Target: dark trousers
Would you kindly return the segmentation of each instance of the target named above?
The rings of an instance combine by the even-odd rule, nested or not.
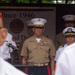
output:
[[[29,75],[51,75],[51,71],[49,66],[43,66],[39,67],[35,66],[34,67],[30,67],[26,68],[25,73],[27,73]]]

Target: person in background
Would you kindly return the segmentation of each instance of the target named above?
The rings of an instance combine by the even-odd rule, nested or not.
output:
[[[64,19],[65,25],[64,23],[65,27],[75,27],[75,15],[69,14],[68,15],[64,15],[62,18]],[[56,51],[59,47],[60,46],[64,46],[65,42],[66,43],[64,34],[61,32],[55,36],[54,41],[56,49]]]
[[[75,28],[71,27],[68,27],[63,30],[64,37],[65,35],[66,44],[62,47],[58,48],[58,50],[56,52],[55,59],[56,63],[61,53],[64,51],[65,47],[66,47],[75,42]]]
[[[31,21],[27,21],[27,25],[28,37],[30,37],[34,35],[33,29],[34,27],[33,23]]]
[[[25,40],[34,34],[33,31],[33,27],[34,27],[31,21],[30,20],[26,22],[27,29],[28,35],[28,37],[21,41],[20,46],[20,51],[22,48],[23,44]]]
[[[22,40],[19,46],[20,48],[20,50],[19,55],[21,53],[22,47],[25,40],[30,37],[33,36],[34,32],[33,34],[33,28],[34,28],[33,24],[30,20],[26,22],[27,30],[28,34],[28,38],[27,36],[24,40]],[[20,63],[23,63],[21,62],[22,60],[21,61],[22,58],[21,56],[20,58]]]
[[[33,29],[34,35],[27,39],[25,41],[23,45],[21,53],[22,59],[22,64],[27,64],[31,67],[26,68],[26,70],[25,70],[27,74],[32,75],[51,75],[51,69],[53,73],[54,67],[54,59],[55,51],[55,47],[52,40],[47,38],[48,37],[43,36],[43,35],[45,24],[47,21],[46,19],[40,18],[35,18],[30,21],[33,23],[34,27]],[[49,62],[51,62],[50,66],[49,63]],[[32,64],[32,68],[31,66]]]
[[[6,61],[0,56],[0,75],[26,75],[26,74],[17,69],[12,65]],[[4,28],[3,24],[2,13],[0,13],[0,47],[5,43],[8,32],[9,31],[5,28]]]

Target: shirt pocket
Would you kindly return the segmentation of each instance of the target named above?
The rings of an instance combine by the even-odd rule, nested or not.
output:
[[[37,44],[30,44],[28,47],[28,51],[31,52],[37,48]]]
[[[42,46],[40,47],[43,51],[44,50],[47,52],[49,52],[50,48],[49,46]]]

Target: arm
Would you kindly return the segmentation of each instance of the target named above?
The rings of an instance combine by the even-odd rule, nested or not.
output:
[[[55,47],[53,41],[51,39],[50,44],[50,55],[51,65],[51,69],[53,73],[54,70],[54,61],[55,51]]]
[[[27,49],[27,42],[25,41],[22,48],[21,53],[21,62],[23,65],[27,63],[27,58],[28,54]]]

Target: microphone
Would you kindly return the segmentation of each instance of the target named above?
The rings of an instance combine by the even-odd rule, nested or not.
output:
[[[14,50],[18,50],[20,49],[10,43],[6,43],[6,46],[10,47]]]

